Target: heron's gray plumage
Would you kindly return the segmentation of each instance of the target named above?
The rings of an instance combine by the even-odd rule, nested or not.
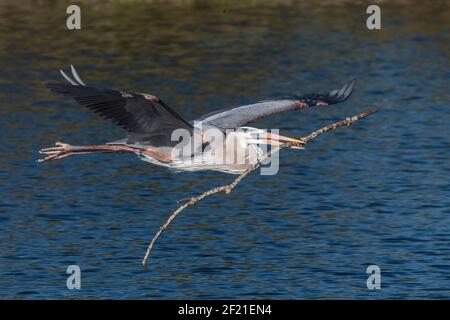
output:
[[[185,120],[159,98],[148,94],[104,89],[87,86],[78,74],[75,67],[70,65],[71,77],[60,69],[60,73],[70,84],[50,82],[46,85],[52,91],[72,98],[80,104],[120,126],[128,132],[128,137],[94,149],[100,152],[107,150],[122,150],[134,152],[142,159],[155,164],[177,169],[190,171],[203,170],[216,170],[231,173],[240,173],[258,160],[263,154],[260,144],[277,146],[276,140],[267,137],[259,139],[262,130],[244,126],[250,123],[272,115],[313,106],[327,105],[339,103],[349,98],[353,91],[355,84],[355,80],[350,81],[340,88],[332,90],[326,94],[316,93],[301,95],[295,95],[281,99],[261,101],[256,103],[227,108],[210,113],[193,122],[201,122],[200,131],[191,124]],[[172,141],[172,135],[177,128],[187,130],[190,142],[193,146],[188,153],[180,156],[174,154],[180,147],[180,141]],[[215,129],[226,136],[221,140],[207,134],[210,129]],[[235,162],[229,163],[223,163],[223,157],[237,158]],[[275,139],[296,140],[288,137],[272,135]],[[234,129],[233,133],[224,129]],[[87,153],[91,152],[92,148],[87,148]],[[51,148],[50,153],[55,151]]]
[[[182,128],[189,132],[193,132],[193,127],[160,99],[150,95],[90,87],[86,86],[79,76],[74,67],[72,65],[71,69],[74,80],[60,70],[63,76],[70,84],[50,82],[45,85],[52,91],[72,98],[79,103],[93,111],[106,119],[110,120],[124,129],[128,131],[128,139],[130,143],[160,147],[161,146],[173,146],[178,143],[171,140],[171,136],[166,133]]]
[[[269,100],[247,105],[237,106],[216,111],[206,115],[197,120],[205,124],[214,125],[223,128],[236,128],[272,115],[284,112],[291,111],[313,106],[334,104],[342,102],[349,98],[353,91],[356,81],[355,79],[343,85],[340,89],[334,89],[328,93],[322,94],[315,93],[290,97],[276,100]]]
[[[307,107],[307,105],[298,100],[292,99],[285,99],[281,100],[276,100],[264,101],[252,104],[234,107],[226,109],[206,115],[196,121],[200,121],[205,125],[213,125],[222,128],[236,128],[258,120],[268,116],[283,112],[294,110],[304,107]]]

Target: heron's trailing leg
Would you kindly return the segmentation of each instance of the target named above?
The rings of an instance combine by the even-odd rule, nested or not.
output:
[[[69,144],[58,142],[56,142],[54,147],[45,148],[40,150],[39,153],[43,154],[44,158],[37,160],[37,162],[44,162],[44,161],[61,159],[73,155],[78,154],[101,153],[122,153],[127,152],[138,153],[144,150],[122,145],[102,145],[80,146],[73,146]]]

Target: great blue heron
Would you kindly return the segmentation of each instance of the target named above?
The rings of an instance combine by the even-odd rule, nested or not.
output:
[[[317,93],[302,95],[294,95],[280,99],[262,101],[247,105],[237,106],[213,112],[191,122],[185,120],[159,98],[150,94],[119,91],[89,87],[82,81],[72,64],[71,66],[72,78],[61,70],[61,74],[70,84],[50,82],[45,85],[52,91],[69,97],[103,117],[110,120],[127,131],[127,138],[101,145],[77,146],[57,142],[55,147],[45,148],[39,151],[45,156],[39,162],[64,158],[71,155],[94,153],[122,153],[129,152],[137,154],[142,160],[181,171],[213,170],[236,174],[241,173],[251,165],[257,162],[266,151],[262,146],[276,147],[284,142],[291,141],[298,142],[297,148],[301,148],[302,140],[282,136],[259,129],[244,126],[249,123],[282,112],[298,110],[303,108],[340,103],[349,98],[355,86],[355,80],[350,81],[340,88],[323,94]]]

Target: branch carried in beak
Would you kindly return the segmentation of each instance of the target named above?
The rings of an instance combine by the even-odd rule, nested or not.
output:
[[[302,140],[288,137],[279,135],[272,133],[261,133],[260,136],[266,144],[278,147],[282,145],[286,142],[294,142],[299,144],[299,145],[289,147],[292,149],[304,149],[303,146],[307,143]]]

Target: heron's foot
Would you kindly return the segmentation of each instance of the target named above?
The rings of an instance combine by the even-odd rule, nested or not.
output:
[[[44,148],[39,151],[39,153],[44,155],[44,158],[38,159],[37,162],[42,162],[51,160],[55,160],[64,158],[73,154],[76,148],[68,144],[60,142],[56,142],[54,147]]]

